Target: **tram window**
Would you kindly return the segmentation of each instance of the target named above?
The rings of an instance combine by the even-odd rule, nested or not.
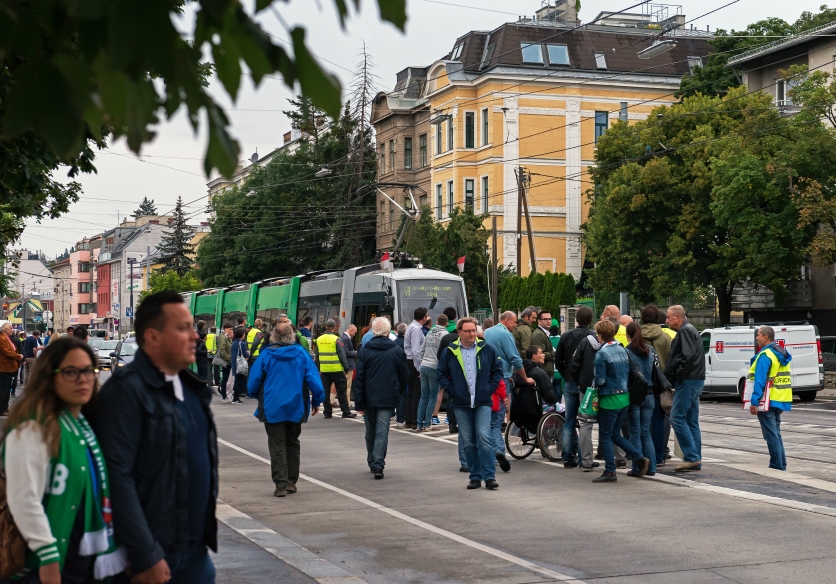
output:
[[[445,308],[452,306],[455,310],[458,318],[465,316],[465,306],[462,286],[460,282],[448,280],[409,280],[398,282],[398,296],[397,300],[400,319],[406,322],[411,322],[415,309],[419,307],[428,308],[430,317],[435,321],[437,316],[443,312]],[[436,300],[435,305],[429,309],[434,297]]]
[[[264,322],[265,330],[271,331],[275,328],[277,321],[278,315],[283,313],[278,309],[264,309],[256,311],[256,318],[260,318]]]
[[[246,313],[242,312],[228,312],[222,314],[222,320],[223,326],[229,325],[233,327],[237,327],[237,319],[242,316],[246,321]]]
[[[208,331],[208,329],[216,326],[215,321],[215,315],[206,313],[204,314],[198,314],[194,316],[195,323],[202,320],[206,323],[206,327]]]

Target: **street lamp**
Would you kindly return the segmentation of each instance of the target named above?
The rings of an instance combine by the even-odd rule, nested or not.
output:
[[[134,311],[133,281],[134,277],[134,270],[133,272],[134,265],[137,261],[136,258],[130,257],[126,259],[128,265],[130,282],[130,306],[131,310],[130,321],[131,329],[133,329],[134,319],[133,315]]]

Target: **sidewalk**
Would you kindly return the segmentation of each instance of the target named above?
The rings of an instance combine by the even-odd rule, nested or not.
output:
[[[272,584],[279,582],[290,584],[317,584],[316,580],[304,574],[250,541],[234,531],[222,522],[218,522],[218,555],[211,554],[217,571],[217,582],[234,582],[238,584]]]

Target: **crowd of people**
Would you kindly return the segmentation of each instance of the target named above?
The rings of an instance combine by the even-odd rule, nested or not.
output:
[[[7,402],[22,362],[26,369],[26,390],[14,402],[3,429],[0,509],[4,498],[9,513],[0,513],[0,532],[6,534],[8,554],[0,555],[0,570],[14,582],[54,584],[109,579],[114,583],[215,582],[215,570],[207,550],[217,550],[218,448],[211,403],[216,389],[223,403],[240,403],[243,396],[257,400],[255,416],[265,427],[276,498],[298,493],[302,425],[311,416],[333,417],[332,391],[344,419],[363,415],[368,469],[377,481],[384,478],[390,426],[419,433],[436,432],[435,419],[445,394],[449,433],[458,434],[459,469],[469,475],[466,489],[498,489],[496,469],[511,471],[502,434],[526,388],[536,387],[542,409],[564,411],[563,466],[590,471],[604,460],[604,472],[592,482],[616,482],[616,469],[632,461],[627,477],[650,476],[671,457],[666,448],[671,426],[684,453],[675,471],[690,472],[702,469],[699,399],[705,376],[702,342],[681,306],[669,307],[664,317],[654,305],[643,307],[641,326],[609,305],[592,328],[593,313],[587,306],[576,309],[576,328],[558,336],[550,312],[527,308],[518,319],[514,312],[503,312],[497,322],[457,316],[451,306],[432,321],[426,308],[416,308],[411,323],[392,323],[388,317],[373,317],[366,332],[328,319],[314,339],[309,318],[295,328],[286,315],[280,316],[271,331],[257,318],[250,327],[243,319],[218,331],[194,320],[180,295],[171,291],[149,295],[139,306],[135,320],[137,351],[134,361],[112,372],[110,379],[99,389],[97,356],[86,341],[86,329],[43,340],[35,334],[20,343],[8,322],[0,327],[0,386]],[[759,418],[773,468],[787,469],[780,433],[781,413],[791,408],[790,354],[776,343],[772,328],[760,327],[749,374],[753,415]],[[593,389],[598,394],[597,416],[580,415],[582,398]],[[592,428],[597,422],[599,452],[593,453]],[[768,390],[771,408],[757,405]]]

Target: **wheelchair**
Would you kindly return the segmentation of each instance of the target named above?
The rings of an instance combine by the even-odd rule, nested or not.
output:
[[[565,420],[564,414],[556,411],[542,413],[540,393],[535,386],[516,386],[511,389],[513,393],[510,420],[506,427],[504,439],[507,450],[514,459],[524,459],[531,455],[535,448],[539,448],[543,457],[553,462],[562,461],[562,437]]]

